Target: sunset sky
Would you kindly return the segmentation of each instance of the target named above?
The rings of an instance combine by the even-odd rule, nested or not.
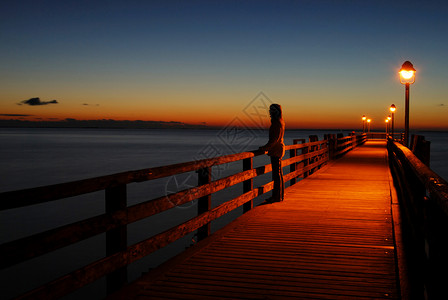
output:
[[[194,124],[223,125],[244,114],[243,110],[262,92],[269,100],[282,105],[287,128],[360,128],[363,113],[373,119],[372,127],[379,130],[384,128],[384,120],[392,103],[397,106],[396,126],[401,128],[404,121],[404,86],[399,83],[398,71],[404,61],[410,60],[417,70],[416,83],[411,86],[411,129],[448,129],[448,2],[441,1],[168,1],[23,1],[1,1],[0,8],[0,118],[30,120],[95,119],[177,121]],[[22,101],[38,97],[41,105],[30,105]]]

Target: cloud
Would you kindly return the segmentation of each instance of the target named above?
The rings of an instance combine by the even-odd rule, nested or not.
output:
[[[442,107],[447,106],[443,103],[439,104],[436,106]]]
[[[81,105],[86,106],[99,106],[99,104],[94,104],[84,103]]]
[[[26,104],[27,105],[34,106],[38,106],[52,104],[58,104],[58,102],[57,100],[45,101],[41,101],[40,98],[36,97],[37,98],[29,98],[31,99],[21,101],[18,105]]]
[[[25,117],[32,116],[34,115],[24,114],[0,114],[0,116],[13,117]]]

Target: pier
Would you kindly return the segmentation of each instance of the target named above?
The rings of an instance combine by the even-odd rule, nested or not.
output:
[[[105,276],[110,299],[360,299],[442,299],[448,294],[445,290],[448,245],[446,234],[448,227],[448,186],[445,180],[430,170],[427,160],[427,142],[416,137],[410,150],[384,134],[376,135],[358,134],[340,138],[329,134],[322,142],[313,137],[307,142],[299,140],[287,147],[288,156],[282,161],[287,185],[285,201],[272,204],[254,205],[254,199],[272,190],[272,182],[257,186],[253,180],[271,171],[271,165],[254,165],[254,158],[265,154],[258,151],[240,153],[168,166],[133,171],[80,181],[0,194],[2,210],[17,208],[97,191],[105,190],[105,214],[25,238],[0,245],[1,268],[5,268],[105,232],[106,236],[106,257],[24,294],[18,299],[52,299],[61,297]],[[198,215],[170,229],[132,245],[127,245],[127,225],[137,221],[198,199]],[[197,186],[131,206],[127,206],[126,189],[127,184],[147,181],[193,171],[197,177]],[[192,232],[197,232],[198,243],[132,282],[127,283],[127,266]],[[239,207],[243,207],[244,214],[223,228],[212,234],[210,222]],[[211,199],[212,194],[238,184],[242,185],[241,195],[213,207]],[[213,169],[222,165],[241,162],[241,172],[222,178],[212,179]]]
[[[146,275],[140,280],[119,294],[117,298],[141,299],[170,298],[199,299],[210,296],[237,299],[281,299],[291,297],[296,299],[315,298],[329,299],[372,298],[398,299],[395,249],[393,232],[391,190],[391,179],[388,168],[385,141],[370,141],[286,190],[285,202],[259,206],[244,215],[210,239],[204,240],[195,251],[182,255],[172,262]]]

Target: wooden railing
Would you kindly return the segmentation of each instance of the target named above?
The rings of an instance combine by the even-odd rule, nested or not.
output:
[[[392,134],[389,132],[370,132],[366,133],[363,133],[366,135],[366,139],[369,140],[375,140],[377,139],[384,140],[387,138],[392,137]],[[396,141],[402,141],[403,139],[404,133],[398,132],[396,133],[394,133],[393,136]]]
[[[380,139],[385,140],[387,136],[386,132],[369,132],[371,133],[367,133],[367,138],[370,139]]]
[[[344,137],[340,134],[336,137],[337,136],[333,134],[325,135],[328,141],[328,145],[331,159],[336,158],[346,153],[356,147],[366,142],[367,140],[367,133],[357,135],[351,135]]]
[[[409,271],[411,299],[448,299],[448,292],[446,285],[448,277],[448,183],[425,164],[410,150],[399,143],[388,140],[388,146],[389,160],[402,211],[404,239]]]
[[[106,232],[106,257],[18,297],[22,299],[54,299],[70,293],[102,277],[107,276],[107,291],[112,292],[127,282],[127,266],[186,235],[197,230],[198,240],[203,239],[210,234],[210,222],[242,205],[244,213],[253,208],[254,199],[273,189],[273,181],[254,188],[254,178],[272,171],[271,164],[254,167],[253,158],[265,154],[260,151],[251,151],[208,159],[121,173],[89,179],[23,190],[0,193],[0,211],[34,205],[99,191],[105,191],[105,214],[100,215],[24,238],[0,245],[0,269],[4,269],[100,234]],[[327,147],[328,140],[317,141],[314,137],[310,142],[285,146],[290,156],[282,161],[282,167],[290,166],[290,172],[284,176],[284,182],[297,183],[297,178],[305,177],[322,167],[329,159],[345,153],[365,141],[365,135],[344,137],[337,139],[329,134],[331,149]],[[192,201],[198,199],[198,215],[187,221],[135,244],[127,246],[127,225]],[[127,206],[127,185],[171,176],[188,172],[197,172],[197,186],[131,206]],[[233,186],[243,182],[243,190],[241,195],[212,209],[211,203],[211,194]],[[213,167],[240,161],[243,171],[220,179],[212,180]]]

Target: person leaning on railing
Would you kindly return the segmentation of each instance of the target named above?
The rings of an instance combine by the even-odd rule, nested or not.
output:
[[[284,200],[284,189],[283,174],[281,164],[281,160],[285,153],[284,136],[285,127],[285,123],[282,116],[282,110],[280,104],[271,104],[269,111],[271,119],[271,125],[269,129],[269,140],[267,144],[259,148],[259,150],[266,151],[268,156],[270,156],[272,168],[272,178],[274,182],[274,186],[272,196],[273,197],[266,202],[279,202]]]

